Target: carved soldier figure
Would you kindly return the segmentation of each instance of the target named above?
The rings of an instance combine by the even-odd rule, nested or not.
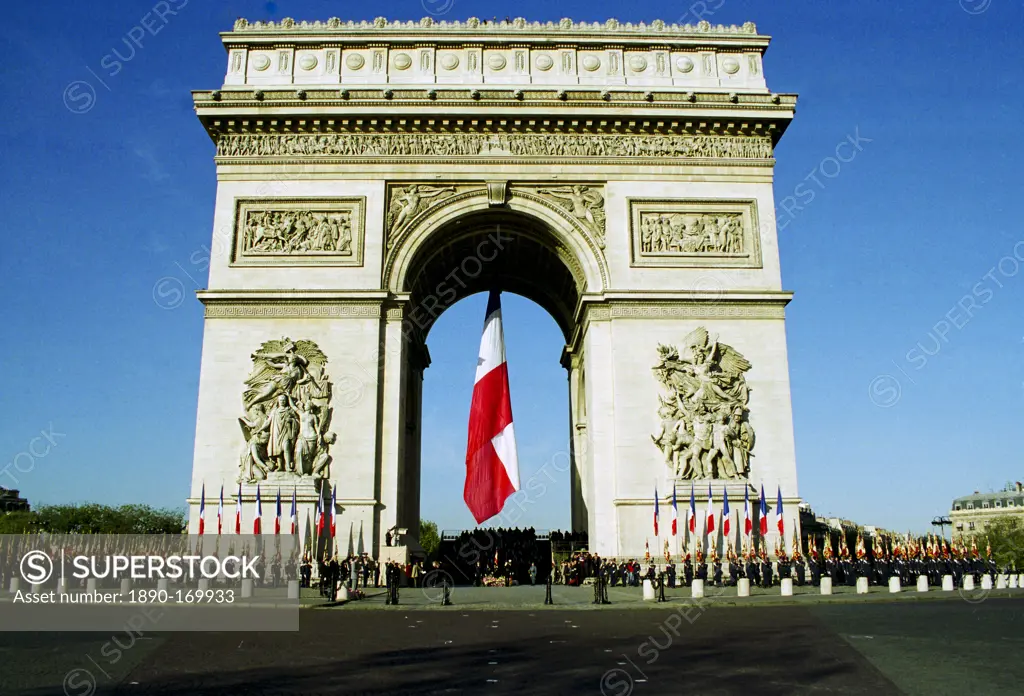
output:
[[[320,439],[318,418],[314,407],[309,400],[305,399],[299,403],[296,409],[299,421],[298,443],[296,449],[296,471],[300,474],[312,473],[313,466]]]
[[[267,445],[268,456],[273,463],[273,471],[295,471],[293,455],[299,430],[299,420],[296,411],[290,403],[290,397],[285,394],[280,394],[275,405],[270,411],[261,429],[269,431],[269,439]]]

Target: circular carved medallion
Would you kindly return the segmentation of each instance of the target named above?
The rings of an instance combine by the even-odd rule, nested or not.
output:
[[[365,60],[361,54],[355,53],[348,55],[346,59],[346,66],[352,70],[358,70],[364,66]]]
[[[259,71],[263,71],[270,67],[271,61],[269,57],[265,55],[257,55],[253,60],[253,66],[255,70]]]
[[[535,64],[538,69],[542,71],[546,71],[551,69],[554,63],[553,59],[549,55],[545,54],[541,54],[535,59]]]
[[[316,66],[318,61],[316,56],[312,54],[304,54],[299,60],[299,64],[302,69],[308,71],[314,69]]]
[[[645,57],[639,55],[635,55],[629,58],[628,64],[631,70],[635,72],[643,72],[647,67],[648,63]]]
[[[454,70],[459,64],[459,57],[453,53],[446,53],[441,60],[441,66],[446,70]]]
[[[694,68],[694,63],[691,58],[685,57],[679,57],[676,62],[676,66],[679,71],[683,73],[687,73],[691,72]]]
[[[734,74],[738,72],[740,68],[739,61],[731,57],[727,57],[722,62],[722,67],[724,71],[728,74]]]
[[[596,70],[600,67],[601,63],[600,59],[597,56],[589,55],[585,57],[581,62],[584,69],[590,72],[592,72]]]
[[[407,53],[400,53],[395,56],[393,64],[396,69],[401,70],[407,70],[412,64],[412,59]]]
[[[504,56],[499,54],[492,54],[488,59],[488,64],[491,69],[496,71],[500,70],[504,68],[506,64],[506,60]]]

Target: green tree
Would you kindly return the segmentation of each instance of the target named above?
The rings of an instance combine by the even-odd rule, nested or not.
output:
[[[1024,569],[1024,523],[1019,516],[1004,515],[994,518],[988,525],[983,533],[978,536],[979,549],[984,553],[986,541],[991,544],[993,555],[1000,568],[1011,563],[1018,569]]]
[[[87,504],[43,505],[30,512],[16,513],[0,516],[0,531],[7,533],[38,532],[92,534],[180,534],[185,528],[184,510],[157,509],[144,505],[126,505],[117,507],[88,503]]]
[[[437,524],[430,521],[421,519],[420,524],[419,543],[429,558],[434,557],[440,545],[440,536]]]

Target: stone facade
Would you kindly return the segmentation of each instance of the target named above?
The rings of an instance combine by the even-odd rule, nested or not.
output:
[[[240,468],[267,458],[287,470],[281,447],[332,457],[322,474],[255,469],[265,505],[280,487],[286,500],[296,491],[303,526],[313,519],[318,494],[336,485],[339,545],[376,551],[392,527],[419,528],[420,411],[429,329],[444,307],[496,283],[545,307],[563,330],[571,414],[572,525],[604,556],[640,555],[650,534],[654,484],[667,497],[678,474],[665,457],[725,471],[735,459],[750,467],[741,476],[710,480],[717,505],[725,490],[741,515],[743,492],[764,486],[773,507],[775,486],[783,488],[788,530],[798,529],[798,502],[784,310],[792,295],[782,289],[772,190],[775,145],[793,117],[796,97],[768,91],[760,62],[770,40],[749,23],[740,27],[622,23],[416,22],[239,23],[223,36],[228,70],[220,89],[193,92],[197,115],[216,145],[217,189],[209,288],[199,293],[206,311],[191,497],[193,530],[201,490],[235,492]],[[676,346],[669,392],[653,371],[662,362],[659,345]],[[289,352],[285,340],[315,345],[327,362],[303,364],[299,347]],[[246,521],[250,519],[256,484],[242,476]],[[268,370],[254,374],[255,353],[272,340],[265,354]],[[702,346],[686,345],[688,337],[707,334]],[[694,480],[703,502],[709,479]]]
[[[974,492],[974,494],[957,498],[953,501],[949,515],[954,536],[970,536],[983,534],[989,523],[995,518],[1009,516],[1024,518],[1024,486],[1019,481],[1014,484],[1006,486],[1002,491],[987,493]]]

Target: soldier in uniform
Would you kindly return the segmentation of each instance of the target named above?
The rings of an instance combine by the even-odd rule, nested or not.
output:
[[[761,554],[760,570],[761,582],[761,586],[764,588],[770,588],[773,584],[773,572],[772,565],[766,551],[762,549]]]
[[[712,566],[713,580],[715,587],[722,587],[722,581],[723,573],[721,560],[716,552],[713,552],[713,562]]]
[[[816,545],[809,545],[809,556],[807,564],[810,575],[811,584],[817,587],[820,583],[821,573],[821,566]]]
[[[791,577],[791,564],[785,550],[780,549],[777,555],[777,567],[780,584],[782,579],[789,578]]]
[[[742,571],[741,567],[735,554],[731,554],[728,563],[730,578],[729,576],[728,586],[736,586],[741,575]]]
[[[668,579],[668,586],[671,588],[675,588],[676,584],[676,568],[675,564],[670,562],[667,567],[666,571]]]
[[[745,575],[750,581],[752,587],[760,584],[760,576],[759,567],[756,561],[756,557],[752,551],[748,550],[746,561],[746,566]]]
[[[708,575],[708,570],[702,550],[698,548],[696,558],[697,564],[695,574],[696,579],[700,579],[706,583]]]
[[[805,564],[799,549],[794,552],[793,561],[796,578],[796,584],[799,586],[803,586],[806,581],[806,569]]]
[[[691,587],[694,577],[694,570],[690,555],[691,554],[687,553],[683,564],[684,576],[686,587]]]

